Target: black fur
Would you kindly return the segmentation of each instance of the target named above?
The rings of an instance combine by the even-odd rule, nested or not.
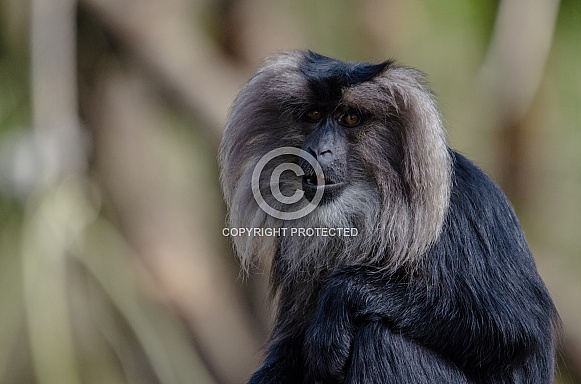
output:
[[[316,312],[307,329],[300,324],[290,323],[284,314],[296,312],[297,308],[284,307],[297,301],[284,299],[297,293],[290,288],[281,292],[282,298],[272,344],[264,366],[251,378],[250,383],[487,383],[551,383],[553,379],[554,357],[554,325],[557,321],[557,314],[547,291],[539,276],[517,219],[505,196],[482,171],[461,155],[453,152],[453,184],[450,205],[441,235],[429,251],[419,272],[399,270],[389,272],[368,266],[348,266],[339,268],[321,284],[321,293],[316,303],[304,303],[305,307],[316,306]]]
[[[393,63],[389,60],[382,63],[376,64],[361,62],[345,62],[331,58],[309,51],[300,66],[300,70],[307,79],[310,88],[317,103],[324,99],[330,105],[336,105],[341,97],[341,90],[345,87],[368,81],[375,77]]]
[[[355,227],[360,231],[357,237],[236,237],[232,239],[246,273],[258,260],[271,264],[271,296],[278,298],[278,313],[265,363],[252,377],[249,383],[328,383],[392,383],[549,384],[553,379],[557,313],[536,268],[518,221],[506,197],[479,168],[447,147],[441,116],[420,72],[388,61],[380,64],[346,63],[309,52],[283,52],[269,59],[240,93],[233,105],[220,149],[221,175],[230,226],[294,229],[304,227]],[[325,172],[324,189],[334,191],[313,212],[299,219],[285,220],[269,214],[253,197],[256,165],[267,151],[286,146],[301,148],[313,154]],[[315,189],[312,171],[299,178],[291,172],[283,172],[280,183],[286,192]],[[260,191],[278,209],[293,211],[293,207],[276,202],[265,172],[260,176]],[[344,111],[362,115],[358,124],[345,124]],[[268,166],[271,173],[282,162],[297,161],[282,157]]]

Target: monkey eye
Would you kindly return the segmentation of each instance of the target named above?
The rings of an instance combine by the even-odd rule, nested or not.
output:
[[[346,112],[340,116],[338,120],[340,124],[349,127],[353,127],[358,125],[361,121],[361,116],[356,112],[352,111],[348,111]]]
[[[304,119],[310,122],[320,122],[323,118],[323,112],[317,109],[313,109],[308,111],[303,115]]]

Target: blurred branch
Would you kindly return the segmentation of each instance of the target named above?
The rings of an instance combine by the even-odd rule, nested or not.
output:
[[[191,3],[178,0],[121,2],[106,0],[83,0],[85,4],[95,11],[114,38],[139,59],[134,64],[147,71],[147,80],[136,77],[133,71],[121,73],[114,68],[108,73],[99,73],[99,91],[89,94],[86,120],[95,135],[97,169],[118,214],[131,244],[137,249],[136,255],[155,286],[154,292],[169,303],[189,326],[205,361],[216,378],[223,383],[244,382],[257,363],[261,340],[243,303],[242,296],[233,283],[236,275],[225,263],[212,239],[214,233],[208,229],[208,218],[216,215],[215,207],[223,204],[217,190],[200,185],[199,191],[189,191],[198,197],[186,196],[167,180],[168,172],[180,172],[186,162],[183,158],[177,161],[182,165],[170,170],[163,165],[170,157],[178,155],[179,149],[166,142],[169,138],[161,107],[151,93],[147,81],[152,79],[163,95],[173,97],[205,131],[212,153],[217,149],[228,108],[238,90],[246,80],[247,75],[230,67],[211,45],[207,45],[192,21]],[[205,173],[204,168],[195,171]]]
[[[147,68],[152,68],[154,76],[158,76],[158,84],[177,97],[180,103],[206,128],[209,135],[217,148],[228,109],[236,94],[246,81],[248,74],[228,64],[212,45],[208,44],[194,27],[194,23],[190,18],[195,14],[188,6],[188,2],[177,0],[124,1],[110,0],[81,0],[99,14],[106,25],[114,31],[131,51],[137,54]]]
[[[530,108],[544,75],[544,70],[552,45],[559,7],[560,0],[503,0],[499,7],[492,39],[481,72],[482,80],[492,89],[501,119],[521,120]]]
[[[78,186],[72,182],[40,192],[36,197],[38,201],[29,203],[28,216],[24,226],[22,238],[22,254],[25,304],[33,364],[37,382],[41,384],[62,383],[81,384],[81,379],[74,347],[67,291],[67,277],[66,268],[67,256],[86,222],[78,204]]]
[[[233,284],[236,275],[224,262],[211,239],[214,234],[209,229],[208,220],[216,214],[215,207],[221,204],[221,196],[203,183],[195,183],[195,191],[176,187],[166,177],[176,169],[167,168],[168,155],[179,156],[180,150],[175,143],[168,143],[170,132],[160,129],[168,123],[159,117],[164,115],[147,91],[147,87],[137,77],[113,72],[101,79],[102,91],[95,93],[87,119],[95,134],[97,167],[105,187],[122,221],[123,227],[145,270],[151,276],[156,292],[174,308],[189,326],[194,334],[197,344],[215,376],[223,383],[239,383],[245,380],[257,363],[259,344],[251,319],[242,304],[244,300]],[[204,177],[180,173],[178,168],[178,178],[199,181]],[[173,165],[187,163],[185,159],[179,157]],[[200,175],[207,170],[195,169]]]
[[[486,111],[486,118],[492,126],[498,128],[500,144],[498,161],[500,173],[499,180],[501,185],[518,209],[526,194],[527,182],[525,175],[527,167],[526,145],[527,137],[525,130],[524,120],[531,108],[545,73],[545,67],[551,50],[559,7],[560,0],[505,0],[500,3],[492,38],[480,75],[480,88],[485,92],[485,100],[488,104]]]
[[[29,193],[31,197],[27,206],[28,213],[23,230],[22,247],[25,305],[30,336],[31,352],[36,378],[39,383],[81,383],[73,343],[67,296],[66,259],[72,243],[85,221],[81,213],[75,208],[76,200],[65,185],[59,185],[61,179],[76,176],[84,159],[78,126],[75,68],[75,0],[31,0],[31,12],[32,97],[34,132],[31,138],[37,151],[30,154],[36,168],[36,179],[31,180]]]
[[[83,245],[85,251],[77,258],[87,269],[111,302],[122,316],[135,335],[160,383],[165,384],[191,383],[202,384],[214,383],[195,348],[186,336],[186,332],[182,332],[184,327],[162,306],[148,300],[137,277],[133,260],[134,253],[118,230],[105,220],[96,219],[86,232],[87,238]],[[96,303],[89,296],[90,314],[95,318],[101,332],[115,351],[119,359],[124,365],[127,382],[143,382],[137,377],[131,380],[136,365],[128,351],[124,338],[111,324],[116,323],[110,309]]]

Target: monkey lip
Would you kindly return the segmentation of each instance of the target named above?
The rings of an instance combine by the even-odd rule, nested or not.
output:
[[[344,186],[344,182],[336,182],[330,179],[325,178],[323,182],[318,182],[316,175],[305,175],[302,179],[303,190],[315,190],[319,188],[325,188],[325,190],[334,190],[342,188]]]

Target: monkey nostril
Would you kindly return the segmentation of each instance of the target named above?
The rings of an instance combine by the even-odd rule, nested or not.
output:
[[[317,184],[317,180],[316,176],[312,175],[309,175],[304,178],[307,185],[312,186],[316,186]]]
[[[327,155],[331,155],[334,153],[329,149],[325,150],[323,150],[319,151],[319,156]]]
[[[307,149],[308,153],[310,154],[317,159],[324,157],[332,156],[333,154],[332,150],[330,149],[314,149],[309,146]]]
[[[332,150],[327,148],[323,148],[321,149],[317,149],[315,157],[319,162],[327,163],[333,160],[334,156],[335,156]]]

